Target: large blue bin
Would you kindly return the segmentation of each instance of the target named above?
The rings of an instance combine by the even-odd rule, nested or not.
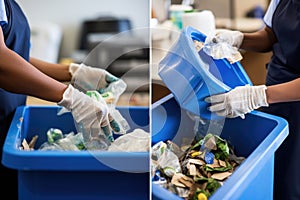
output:
[[[220,136],[228,141],[233,146],[237,156],[243,156],[247,158],[244,161],[225,182],[210,198],[210,200],[251,200],[255,199],[262,200],[273,200],[274,156],[276,150],[288,135],[288,122],[282,118],[257,111],[254,111],[246,115],[245,119],[238,118],[230,119],[226,119]],[[152,116],[152,144],[162,141],[171,140],[180,145],[183,138],[193,138],[194,134],[193,130],[195,122],[190,117],[185,110],[181,109],[177,102],[171,94],[154,103],[151,108]],[[181,198],[158,185],[152,183],[152,200],[183,200]]]
[[[138,152],[76,151],[30,151],[20,150],[21,143],[24,137],[29,141],[34,135],[38,135],[38,139],[36,147],[38,147],[47,140],[45,132],[50,128],[55,127],[60,129],[65,133],[72,131],[76,132],[74,122],[71,113],[66,113],[60,116],[57,116],[58,106],[23,106],[17,108],[4,145],[2,163],[7,167],[18,170],[18,188],[20,200],[59,200],[95,200],[103,199],[107,200],[126,199],[150,199],[149,190],[149,152]],[[149,107],[119,107],[117,108],[127,121],[132,129],[139,128],[149,132]]]

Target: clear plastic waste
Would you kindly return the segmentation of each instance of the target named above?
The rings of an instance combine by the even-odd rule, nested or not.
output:
[[[175,174],[179,172],[181,172],[181,168],[178,157],[177,158],[176,154],[169,149],[167,144],[161,141],[162,142],[159,142],[152,147],[151,161],[154,168],[152,170],[162,169],[164,173],[165,174],[169,177],[171,177]]]
[[[133,130],[133,132],[128,133],[124,135],[119,136],[108,148],[108,151],[117,151],[136,152],[145,152],[149,151],[150,141],[150,134],[141,129],[137,128],[138,129]]]
[[[39,150],[68,150],[77,151],[85,149],[85,147],[82,133],[80,133],[80,132],[76,134],[73,132],[71,132],[67,134],[63,134],[61,130],[56,128],[50,128],[47,132],[47,141],[42,144],[39,148]]]
[[[122,94],[123,94],[126,89],[127,86],[125,82],[121,79],[118,79],[120,80],[111,83],[108,87],[103,90],[105,92],[101,94],[102,96],[106,101],[108,105],[110,114],[118,124],[120,129],[118,130],[120,131],[114,131],[115,134],[126,134],[126,132],[131,128],[126,120],[120,113],[116,108],[117,103],[121,95]],[[109,97],[107,99],[106,94],[112,94],[107,96]]]

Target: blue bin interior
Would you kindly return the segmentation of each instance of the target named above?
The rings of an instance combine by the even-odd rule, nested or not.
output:
[[[224,195],[224,199],[234,199],[233,197],[225,198],[226,195],[235,195],[241,197],[247,188],[252,191],[250,193],[255,192],[270,195],[272,195],[272,183],[273,169],[273,165],[271,157],[273,157],[276,150],[283,141],[288,136],[288,125],[286,121],[279,117],[256,111],[247,114],[245,119],[238,118],[230,119],[226,118],[220,137],[226,139],[229,144],[233,146],[236,155],[245,157],[246,159],[236,172],[228,179],[227,184],[216,192],[217,198],[211,198],[217,200]],[[160,141],[170,140],[181,146],[183,138],[189,138],[193,139],[195,136],[193,130],[195,123],[189,116],[185,110],[181,109],[179,105],[172,94],[171,94],[154,103],[152,107],[152,146]],[[152,184],[152,191],[153,199],[176,200],[182,199],[178,196],[155,184]],[[254,183],[258,176],[261,179],[262,183]],[[268,185],[268,188],[263,188],[257,185]],[[263,167],[267,161],[270,168]],[[254,187],[249,189],[250,185],[252,183]],[[244,199],[250,199],[254,196],[250,198],[241,198]],[[234,191],[228,191],[234,189]]]
[[[36,144],[36,147],[38,147],[47,140],[46,132],[51,128],[57,128],[61,129],[64,134],[67,134],[73,131],[75,133],[77,132],[75,126],[73,118],[71,113],[69,112],[59,116],[57,114],[59,107],[50,107],[44,106],[46,107],[26,107],[23,113],[24,115],[23,119],[25,121],[22,125],[21,139],[26,138],[28,142],[35,135],[40,135]],[[127,120],[131,128],[128,132],[132,131],[135,128],[141,128],[148,132],[149,132],[149,121],[148,108],[128,107],[119,107],[117,108],[120,112]],[[116,138],[120,135],[114,134],[114,137]]]
[[[20,134],[21,140],[17,145],[21,145],[21,141],[25,138],[29,142],[33,136],[38,135],[38,139],[36,143],[35,147],[38,148],[45,142],[47,141],[47,137],[46,132],[51,128],[57,128],[62,130],[63,134],[67,134],[71,132],[77,133],[73,119],[72,114],[68,112],[60,116],[56,115],[60,108],[46,107],[28,107],[24,109],[23,116],[23,121]]]
[[[21,143],[25,137],[28,143],[34,135],[39,135],[35,147],[39,148],[41,144],[47,141],[46,131],[50,128],[60,128],[65,135],[72,131],[76,134],[76,130],[72,114],[68,112],[61,115],[56,115],[60,108],[59,106],[22,106],[17,108],[16,112],[6,138],[3,152],[2,163],[6,166],[10,168],[22,170],[24,169],[29,170],[78,170],[85,171],[92,170],[115,171],[121,170],[131,172],[144,172],[148,171],[149,163],[149,152],[119,152],[97,151],[28,151],[20,150]],[[130,126],[129,132],[136,128],[140,128],[149,133],[149,107],[132,107],[117,107],[121,114],[126,119]],[[115,134],[115,138],[119,136]]]
[[[175,136],[175,131],[179,129],[181,116],[181,110],[174,98],[173,97],[172,93],[159,101],[155,102],[152,106],[152,134],[151,132],[152,138],[152,145],[157,143],[161,141],[166,141],[174,138]],[[166,101],[164,104],[160,104],[160,103]]]

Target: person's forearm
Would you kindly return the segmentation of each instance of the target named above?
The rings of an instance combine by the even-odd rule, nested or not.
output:
[[[274,103],[287,102],[296,101],[300,101],[300,78],[299,78],[292,81],[285,83],[269,86],[268,86],[266,91],[267,99],[268,103],[270,104]]]
[[[47,62],[31,57],[30,59],[30,63],[42,72],[47,75],[59,81],[70,81],[71,79],[71,75],[69,72],[69,65],[60,64],[56,64]]]
[[[68,86],[44,74],[29,63],[17,54],[5,47],[0,49],[0,87],[6,90],[11,92],[24,94],[34,96],[45,100],[54,102],[58,102],[62,99],[63,93]]]
[[[266,27],[265,28],[253,33],[244,33],[244,38],[242,44],[240,48],[248,51],[263,52],[267,52],[272,50],[272,47],[273,45],[276,41],[277,40],[273,32],[270,28]]]

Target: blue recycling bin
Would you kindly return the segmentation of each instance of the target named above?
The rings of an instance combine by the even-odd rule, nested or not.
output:
[[[150,192],[149,167],[149,152],[118,152],[96,151],[26,151],[19,148],[24,138],[29,142],[33,136],[38,135],[38,139],[36,145],[38,147],[47,140],[46,132],[50,128],[57,128],[61,129],[63,133],[76,132],[73,118],[71,113],[66,113],[60,116],[57,116],[58,106],[22,106],[17,108],[16,112],[6,138],[3,151],[2,164],[18,171],[18,188],[20,200],[36,199],[41,200],[94,200],[103,199],[107,200],[126,199],[150,199],[149,190]],[[130,125],[131,129],[140,128],[149,132],[149,107],[144,107],[118,107],[117,108]]]
[[[236,155],[246,157],[244,161],[224,183],[209,199],[212,200],[232,200],[236,199],[245,200],[251,200],[255,199],[262,200],[273,200],[274,158],[275,152],[288,135],[288,124],[285,119],[272,115],[257,111],[253,111],[245,116],[245,119],[238,118],[230,119],[228,118],[224,120],[220,137],[226,139],[234,148]],[[171,140],[180,146],[183,139],[189,138],[193,139],[195,135],[194,131],[195,125],[194,119],[190,113],[184,109],[182,109],[172,93],[153,104],[151,109],[152,115],[152,143],[153,145],[160,141],[164,141]],[[160,186],[152,183],[152,200],[183,200],[180,197]]]
[[[212,113],[207,110],[208,104],[203,100],[208,96],[228,91],[238,86],[246,85],[247,84],[251,85],[253,84],[239,61],[232,64],[226,59],[214,59],[205,53],[202,48],[198,53],[195,47],[194,40],[201,42],[205,42],[206,36],[199,31],[189,26],[183,29],[178,39],[165,56],[159,63],[159,71],[158,73],[164,83],[173,94],[175,98],[183,109],[185,109],[203,118],[210,119],[214,119],[219,118],[216,114]]]

